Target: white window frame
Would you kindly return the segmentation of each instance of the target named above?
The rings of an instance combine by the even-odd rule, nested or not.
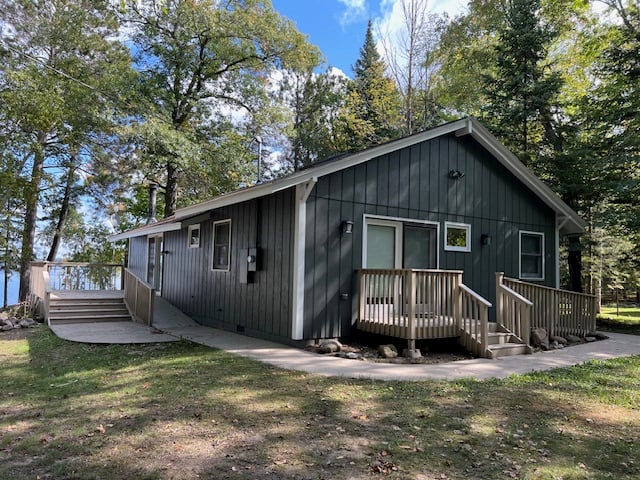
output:
[[[187,237],[188,244],[188,248],[198,248],[200,247],[201,239],[201,230],[199,222],[198,224],[189,225],[188,228],[188,239]],[[194,230],[198,230],[198,239],[197,243],[193,243],[192,240],[192,233]]]
[[[471,226],[470,224],[454,222],[445,222],[445,229],[443,237],[444,241],[444,250],[446,251],[467,252],[471,252]],[[448,239],[448,229],[451,228],[466,231],[466,246],[458,246],[448,245],[447,241]]]
[[[440,223],[433,221],[423,220],[400,217],[394,217],[377,215],[363,214],[363,227],[364,225],[363,238],[362,263],[363,268],[367,268],[366,264],[367,254],[367,229],[368,225],[375,225],[395,227],[395,240],[396,244],[395,259],[396,268],[402,268],[402,254],[403,236],[403,228],[405,224],[412,224],[436,227],[436,245],[439,245]],[[436,248],[436,269],[440,269],[440,253],[439,248]]]
[[[545,236],[544,232],[529,231],[523,230],[519,230],[519,278],[522,280],[526,280],[543,281],[545,278]],[[523,235],[527,235],[540,237],[541,253],[540,251],[541,261],[541,276],[532,276],[528,274],[523,275],[522,266],[522,259],[523,255],[522,248],[522,241]]]
[[[218,272],[229,272],[231,267],[231,259],[232,237],[232,227],[231,219],[223,219],[225,220],[214,221],[212,231],[212,243],[211,250],[212,254],[211,263],[211,270]],[[222,224],[229,224],[229,236],[227,256],[227,268],[215,268],[215,258],[216,236],[216,227]]]

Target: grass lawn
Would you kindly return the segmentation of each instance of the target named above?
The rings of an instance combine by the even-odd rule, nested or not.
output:
[[[599,315],[598,316],[598,323],[605,328],[623,331],[633,331],[631,333],[636,333],[640,334],[640,307],[636,306],[621,306],[617,309],[615,305],[610,306],[603,306]]]
[[[582,366],[491,381],[420,382],[412,383],[335,379],[282,370],[188,342],[139,346],[102,346],[70,343],[57,338],[44,326],[34,330],[0,334],[0,478],[5,479],[365,479],[375,478],[404,479],[640,479],[640,357],[589,363]]]

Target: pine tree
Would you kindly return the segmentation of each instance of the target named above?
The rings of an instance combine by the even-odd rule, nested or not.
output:
[[[339,144],[343,150],[356,151],[394,139],[400,135],[401,117],[400,98],[393,81],[385,75],[385,64],[377,50],[373,36],[372,24],[369,20],[363,46],[360,51],[360,55],[354,66],[354,79],[349,83],[347,98],[340,118],[341,132]]]
[[[537,156],[543,136],[550,136],[554,133],[548,129],[553,126],[542,124],[550,118],[562,84],[560,76],[557,72],[549,72],[546,63],[548,47],[555,38],[555,34],[548,25],[543,24],[538,14],[540,7],[539,0],[510,0],[505,15],[505,24],[499,31],[499,40],[495,47],[496,74],[485,76],[485,94],[488,100],[485,110],[486,118],[492,129],[518,157],[544,177],[544,167],[534,165],[533,161]]]

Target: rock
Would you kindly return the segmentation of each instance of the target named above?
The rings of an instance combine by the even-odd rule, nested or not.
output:
[[[354,360],[359,358],[359,355],[354,352],[348,352],[346,353],[345,354],[345,358],[350,359],[354,359]]]
[[[574,335],[567,335],[566,340],[567,338],[568,342],[572,344],[577,343],[581,343],[582,341],[582,339],[581,338]]]
[[[380,345],[378,348],[378,353],[384,358],[394,358],[398,356],[398,353],[396,347],[392,344],[388,344],[384,345]]]
[[[0,318],[0,327],[2,326],[9,325],[13,326],[12,322],[7,318]]]
[[[597,339],[596,337],[588,336],[583,339],[588,343],[594,342],[598,340]]]
[[[419,349],[404,349],[402,353],[402,356],[406,358],[413,359],[422,358],[422,355]]]
[[[552,342],[556,342],[564,346],[568,344],[568,342],[566,338],[559,336],[551,336],[551,340]]]
[[[321,353],[333,353],[341,351],[343,345],[339,341],[335,340],[324,340],[320,345],[318,351]]]
[[[19,321],[19,326],[23,328],[30,328],[34,322],[30,319],[26,318]]]
[[[532,329],[531,333],[530,342],[533,347],[537,348],[541,348],[544,350],[549,350],[549,340],[547,331],[543,328],[539,327]]]
[[[8,331],[14,329],[14,327],[9,325],[2,325],[4,326],[0,327],[0,330],[4,331]]]
[[[588,335],[597,338],[595,339],[602,340],[606,340],[610,338],[609,336],[601,332],[593,332],[595,333],[591,333]]]

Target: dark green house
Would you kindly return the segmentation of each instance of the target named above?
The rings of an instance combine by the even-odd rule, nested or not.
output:
[[[461,279],[493,320],[503,312],[496,312],[496,271],[528,284],[559,288],[559,243],[562,234],[580,234],[585,222],[476,120],[467,118],[366,150],[317,163],[311,168],[182,209],[168,219],[111,237],[111,241],[129,239],[129,271],[153,285],[160,295],[200,323],[286,342],[353,336],[373,306],[389,321],[403,313],[407,323],[407,303],[412,299],[410,318],[421,321],[458,314],[457,327],[437,327],[428,337],[456,336],[464,321],[460,314],[464,299],[454,296]],[[453,271],[457,276],[453,283],[433,283],[435,276]],[[370,272],[376,272],[375,285],[366,281]],[[422,289],[407,291],[407,287],[421,282]],[[379,331],[394,334],[392,328]]]

